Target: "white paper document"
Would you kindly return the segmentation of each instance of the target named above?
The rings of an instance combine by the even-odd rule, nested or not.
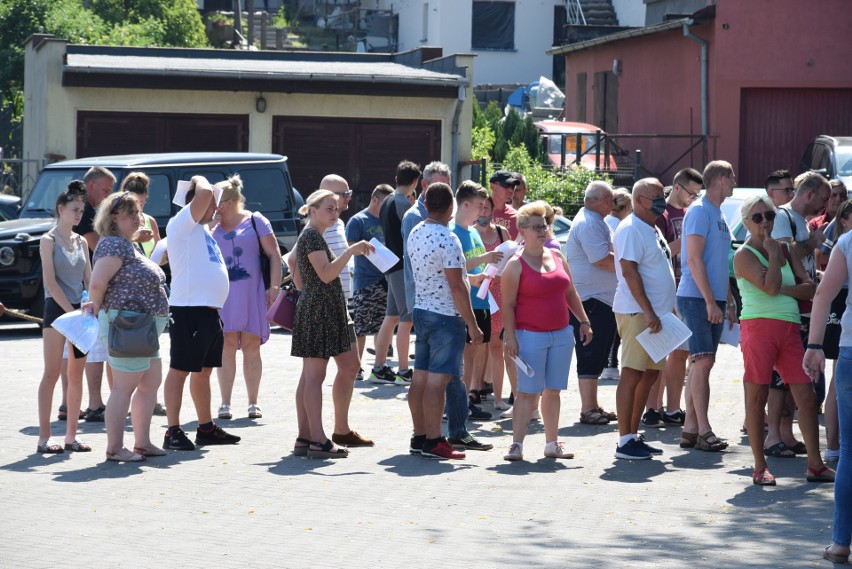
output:
[[[182,180],[177,182],[175,195],[172,201],[175,204],[181,207],[185,206],[187,194],[191,186],[191,181]],[[216,204],[218,206],[223,190],[213,184],[212,187]]]
[[[84,312],[80,309],[60,315],[51,325],[63,335],[75,346],[82,352],[87,353],[91,351],[98,339],[99,329],[99,324],[97,318],[88,312]]]
[[[528,363],[518,354],[512,358],[518,367],[518,370],[521,371],[530,377],[534,377],[534,371]]]
[[[492,315],[498,312],[500,308],[496,300],[493,295],[489,291],[488,295],[489,307],[490,312]]]
[[[400,259],[388,248],[374,237],[368,242],[375,247],[375,251],[364,256],[371,262],[383,273],[387,271],[395,265]]]
[[[662,328],[657,334],[651,334],[648,328],[642,331],[636,338],[654,362],[656,363],[662,360],[670,353],[681,346],[692,334],[688,327],[672,313],[668,313],[660,318]]]
[[[732,328],[728,321],[724,322],[723,330],[721,335],[720,342],[729,345],[736,347],[740,344],[740,323],[735,323]]]
[[[156,265],[161,265],[164,257],[167,251],[167,238],[164,238],[158,241],[153,250],[150,258]]]

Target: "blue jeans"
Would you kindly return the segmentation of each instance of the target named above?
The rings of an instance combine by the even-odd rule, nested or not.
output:
[[[707,317],[707,304],[703,298],[677,296],[677,308],[681,318],[693,334],[688,340],[690,356],[693,360],[708,357],[715,357],[723,328],[726,324],[724,319],[720,324],[711,324]],[[717,300],[716,303],[724,315],[726,308],[726,302]]]
[[[413,321],[416,328],[415,357],[414,365],[415,369],[436,374],[445,374],[455,376],[462,376],[462,363],[466,332],[465,324],[461,317],[444,315],[426,310],[415,308],[413,312]]]
[[[835,503],[833,541],[842,546],[849,547],[852,540],[852,347],[841,346],[835,377],[837,395],[840,442],[840,459],[837,466],[834,493]]]
[[[463,438],[469,434],[466,428],[466,424],[469,409],[467,392],[466,387],[460,376],[452,376],[446,388],[446,399],[445,412],[447,416],[448,432],[448,436],[452,438]]]

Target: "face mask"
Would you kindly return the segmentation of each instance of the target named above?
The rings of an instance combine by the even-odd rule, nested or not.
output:
[[[659,197],[657,198],[653,198],[652,203],[650,210],[653,213],[657,216],[663,214],[666,208],[666,199],[663,197]]]
[[[490,216],[481,216],[477,218],[477,224],[481,226],[485,226],[489,225],[493,217],[493,215],[488,215]]]

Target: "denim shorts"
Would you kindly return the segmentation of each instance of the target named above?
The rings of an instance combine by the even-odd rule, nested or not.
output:
[[[531,367],[533,375],[529,376],[522,370],[518,368],[517,381],[517,388],[520,393],[539,394],[545,389],[558,390],[563,390],[567,388],[574,343],[574,336],[573,327],[569,325],[563,329],[546,332],[537,332],[518,329],[516,333],[520,357]]]
[[[444,315],[421,309],[414,309],[412,317],[416,331],[415,356],[414,368],[420,371],[426,371],[431,373],[458,376],[462,376],[462,364],[466,333],[466,327],[461,317]]]
[[[693,334],[688,340],[690,356],[692,360],[715,357],[722,332],[726,322],[725,320],[718,324],[711,324],[707,318],[707,304],[703,298],[695,297],[685,297],[677,296],[677,303],[678,312],[684,322]],[[716,301],[724,316],[726,308],[726,301]]]

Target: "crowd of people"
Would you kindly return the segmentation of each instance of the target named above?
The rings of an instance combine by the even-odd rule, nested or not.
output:
[[[582,424],[603,425],[617,420],[616,459],[643,460],[664,452],[648,443],[639,428],[681,427],[680,448],[722,452],[729,444],[710,425],[710,379],[722,333],[739,322],[743,369],[745,430],[754,456],[753,484],[776,485],[766,458],[807,455],[806,480],[837,483],[834,543],[825,550],[826,559],[848,559],[852,503],[852,478],[849,473],[852,336],[847,291],[852,272],[851,204],[842,185],[809,171],[795,178],[781,170],[766,178],[766,194],[746,199],[740,209],[744,242],[729,261],[733,234],[720,207],[737,184],[732,165],[717,159],[699,172],[689,167],[677,173],[668,189],[656,178],[639,179],[629,191],[598,180],[588,185],[563,249],[552,233],[556,209],[541,201],[526,202],[527,183],[522,175],[502,170],[491,175],[489,191],[469,179],[451,188],[449,167],[436,161],[423,168],[407,160],[398,164],[394,185],[377,185],[366,208],[341,221],[353,194],[344,178],[330,173],[299,210],[307,221],[286,264],[301,295],[296,307],[291,356],[303,359],[296,399],[297,431],[292,454],[321,459],[346,458],[352,448],[375,444],[349,426],[349,410],[356,381],[406,387],[413,431],[408,451],[427,458],[460,459],[467,451],[493,448],[467,431],[468,421],[492,418],[480,403],[491,394],[495,410],[512,419],[512,439],[504,459],[522,461],[529,422],[540,418],[545,434],[544,457],[572,459],[567,442],[558,440],[561,394],[567,387],[571,360],[576,360]],[[261,214],[246,211],[239,176],[212,185],[202,176],[193,177],[182,209],[167,223],[167,257],[172,277],[168,286],[162,269],[149,258],[160,232],[143,210],[148,180],[141,172],[127,176],[119,193],[110,193],[115,180],[107,170],[94,167],[82,181],[73,181],[57,200],[57,225],[41,239],[45,287],[44,377],[39,388],[39,453],[88,452],[92,447],[77,439],[77,421],[100,412],[107,427],[107,460],[136,462],[174,450],[240,442],[213,421],[210,379],[217,368],[221,395],[218,420],[231,419],[237,352],[242,351],[250,418],[260,418],[261,347],[271,331],[264,315],[279,294],[283,270],[272,226]],[[159,334],[169,324],[171,354],[163,391],[168,425],[162,449],[151,442],[150,427],[163,372],[156,344],[145,357],[125,357],[110,346],[111,323],[121,314],[153,316]],[[97,316],[111,392],[104,410],[96,370],[89,382],[89,408],[80,415],[84,371],[92,357],[69,344],[50,325],[58,316],[82,307]],[[651,357],[641,335],[659,333],[677,318],[691,332],[662,359]],[[53,390],[60,375],[67,377],[62,409],[66,423],[65,446],[50,443]],[[330,438],[323,429],[322,388],[330,358],[337,364],[333,387],[334,426]],[[180,426],[180,409],[187,377],[198,422],[194,445]],[[618,376],[615,412],[604,410],[597,400],[598,380]],[[390,250],[399,260],[384,273],[369,259],[379,245]],[[367,376],[363,364],[367,336],[374,336],[374,363]],[[821,454],[817,414],[825,403],[826,455]],[[133,450],[123,446],[128,409],[133,426]],[[825,358],[837,364],[826,390]],[[803,441],[796,440],[792,422],[796,413]],[[396,334],[397,371],[389,366]],[[825,463],[839,460],[837,473]]]

